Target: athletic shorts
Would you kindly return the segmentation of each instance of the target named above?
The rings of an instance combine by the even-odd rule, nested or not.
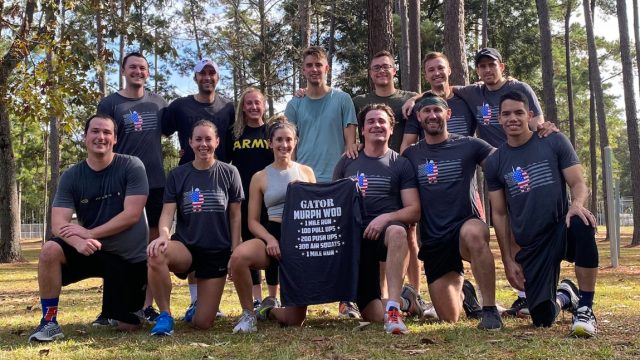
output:
[[[135,263],[131,263],[117,255],[102,251],[98,251],[91,255],[87,256],[80,254],[70,245],[59,238],[50,239],[61,246],[65,256],[66,264],[62,265],[62,285],[65,286],[89,278],[103,278],[103,294],[102,315],[129,324],[140,324],[140,319],[134,313],[142,309],[144,303],[147,283],[147,260]]]
[[[149,190],[149,194],[145,206],[145,210],[149,227],[158,227],[159,220],[162,210],[163,204],[164,188],[153,188]]]
[[[404,223],[393,221],[386,226],[377,240],[370,240],[363,237],[361,241],[358,286],[358,292],[356,302],[361,311],[372,301],[381,298],[379,263],[386,262],[387,254],[387,248],[384,241],[384,236],[388,227],[392,225],[402,226],[406,231],[407,227]]]
[[[443,276],[450,272],[454,272],[463,275],[464,268],[460,251],[460,232],[461,228],[468,220],[477,218],[475,216],[467,219],[454,228],[449,232],[448,236],[436,240],[432,239],[422,239],[422,243],[417,257],[424,262],[425,274],[427,279],[427,283],[431,284]]]
[[[561,260],[565,260],[573,263],[575,258],[576,239],[571,235],[571,231],[567,229],[564,219],[559,222],[547,232],[545,237],[540,239],[533,244],[522,248],[516,255],[515,259],[522,267],[525,280],[525,291],[529,308],[533,308],[546,301],[555,301],[557,286],[559,280]],[[581,221],[577,216],[572,219],[572,226],[580,226]],[[574,221],[580,222],[578,225]]]
[[[265,269],[265,276],[267,285],[275,286],[279,284],[279,262],[277,258],[270,257],[270,263],[267,269]],[[265,225],[265,229],[273,236],[279,241],[281,236],[281,223],[276,222],[272,221],[268,221]],[[266,244],[266,240],[260,239],[261,240]]]
[[[186,279],[188,274],[195,271],[195,277],[201,279],[210,279],[226,277],[228,270],[228,265],[231,254],[231,249],[215,250],[199,248],[199,247],[188,245],[177,239],[174,234],[171,240],[180,242],[185,246],[192,256],[192,261],[188,270],[183,273],[175,273],[176,276],[181,279]]]

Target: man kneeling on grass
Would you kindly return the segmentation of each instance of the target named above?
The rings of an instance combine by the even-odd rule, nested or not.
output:
[[[415,174],[408,160],[389,148],[389,140],[393,133],[395,124],[394,113],[389,106],[382,104],[369,104],[364,107],[358,116],[359,127],[364,139],[364,146],[357,158],[351,159],[344,154],[334,169],[334,180],[342,178],[351,178],[358,181],[363,197],[365,214],[364,218],[360,257],[357,304],[365,321],[383,322],[386,333],[399,334],[407,333],[408,329],[402,321],[401,310],[408,310],[411,301],[402,298],[402,286],[403,278],[408,266],[409,244],[407,238],[407,226],[418,221],[420,214],[420,201]],[[389,300],[384,303],[381,298],[379,262],[386,262],[386,280],[389,291]],[[413,303],[417,302],[417,298],[414,294]]]
[[[29,341],[51,341],[65,337],[57,321],[58,302],[62,286],[92,277],[104,278],[103,313],[110,320],[110,324],[121,330],[130,331],[140,327],[147,279],[146,248],[148,229],[143,211],[148,193],[148,186],[144,164],[136,157],[113,153],[113,147],[116,143],[117,125],[109,115],[94,115],[85,123],[85,145],[87,149],[87,159],[73,166],[62,175],[53,203],[51,219],[52,231],[55,237],[44,244],[39,257],[38,270],[38,280],[43,314],[40,324],[29,337]],[[79,224],[70,223],[75,210]]]
[[[542,138],[529,129],[528,123],[532,116],[526,96],[518,92],[511,92],[502,96],[499,107],[499,120],[507,135],[507,143],[499,147],[496,152],[487,159],[485,173],[489,190],[494,225],[500,248],[507,278],[513,287],[526,292],[530,315],[535,326],[551,327],[561,309],[570,311],[574,314],[571,335],[589,337],[596,335],[596,321],[592,308],[598,264],[598,254],[595,242],[595,216],[583,206],[589,194],[577,156],[568,139],[558,132]],[[558,286],[560,263],[564,259],[575,263],[575,271],[579,288],[569,279],[562,280]],[[569,206],[566,190],[567,183],[570,189],[571,201]]]

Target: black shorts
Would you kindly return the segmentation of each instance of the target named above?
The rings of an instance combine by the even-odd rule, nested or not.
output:
[[[188,270],[183,273],[175,273],[176,276],[181,279],[186,279],[189,273],[195,271],[195,277],[201,279],[209,279],[226,277],[228,270],[228,265],[231,254],[231,250],[229,249],[217,250],[205,249],[185,244],[179,240],[176,239],[174,234],[171,240],[174,241],[178,241],[184,245],[190,253],[192,257],[192,261]]]
[[[447,237],[438,239],[434,242],[433,239],[422,239],[422,243],[417,257],[424,262],[425,274],[427,279],[427,283],[430,284],[450,272],[455,272],[462,275],[464,270],[463,261],[460,251],[460,231],[463,225],[470,219],[476,218],[472,217],[463,222],[449,233]]]
[[[103,294],[102,315],[129,324],[140,324],[140,319],[134,313],[142,309],[144,303],[147,283],[147,264],[146,260],[135,263],[131,263],[117,255],[101,251],[96,252],[90,256],[86,256],[79,253],[70,245],[59,238],[50,239],[62,247],[66,261],[62,268],[62,285],[68,285],[89,278],[97,277],[103,279]]]
[[[265,270],[265,276],[267,285],[275,286],[279,284],[279,262],[276,258],[270,257],[270,262],[269,266]],[[276,222],[272,221],[267,221],[265,225],[265,229],[273,236],[280,241],[281,233],[281,223]],[[260,239],[261,240],[266,244],[266,240]]]
[[[147,218],[148,226],[153,228],[158,227],[160,215],[161,215],[163,204],[164,188],[153,188],[149,190],[149,194],[145,206],[145,210]]]
[[[523,247],[516,255],[515,259],[522,267],[525,280],[525,291],[529,308],[533,308],[546,301],[555,302],[557,286],[560,274],[560,266],[563,259],[573,263],[575,258],[576,239],[570,235],[563,219],[555,225],[547,232],[545,237],[540,239],[534,243]],[[581,224],[575,224],[572,222],[572,227]],[[574,220],[581,221],[577,216]]]
[[[358,293],[356,303],[361,311],[373,300],[380,299],[381,295],[379,266],[380,262],[386,262],[387,254],[387,248],[384,241],[384,236],[388,227],[392,225],[402,226],[406,231],[407,227],[404,223],[393,221],[386,226],[377,240],[370,240],[362,237],[360,251],[360,257],[358,283]]]

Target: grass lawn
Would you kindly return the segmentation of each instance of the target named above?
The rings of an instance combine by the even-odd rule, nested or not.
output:
[[[217,322],[210,331],[199,332],[178,321],[173,337],[153,338],[148,335],[150,327],[132,334],[119,333],[110,329],[93,329],[89,325],[100,311],[101,280],[86,280],[63,289],[58,317],[65,335],[65,340],[46,344],[28,344],[27,337],[39,322],[41,312],[37,290],[37,258],[40,247],[39,241],[27,241],[23,246],[26,263],[0,264],[0,359],[148,359],[292,359],[432,358],[442,359],[640,359],[640,338],[636,326],[640,327],[640,248],[622,247],[620,265],[617,269],[610,268],[609,243],[598,242],[601,264],[594,308],[598,319],[599,335],[593,339],[576,339],[567,337],[572,317],[568,314],[560,315],[557,324],[550,329],[535,329],[528,319],[510,319],[505,321],[505,329],[495,333],[476,330],[477,321],[464,319],[456,324],[430,323],[412,319],[406,320],[411,332],[404,336],[385,335],[379,323],[357,331],[358,321],[337,318],[337,303],[311,307],[304,328],[281,328],[275,323],[260,323],[258,334],[232,335],[231,330],[240,312],[233,285],[229,282],[224,291],[222,309],[229,316]],[[492,238],[497,270],[497,300],[504,306],[510,305],[515,296],[504,276],[504,271],[498,255],[496,240]],[[174,278],[172,310],[179,317],[189,304],[187,283]],[[562,276],[575,279],[571,265],[563,263]],[[631,228],[624,228],[622,243],[628,245]],[[426,295],[426,283],[423,275],[422,295]],[[471,277],[467,264],[467,275]]]

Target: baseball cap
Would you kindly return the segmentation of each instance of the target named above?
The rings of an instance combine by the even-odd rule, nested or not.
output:
[[[197,73],[201,72],[204,68],[206,66],[212,66],[216,72],[217,73],[219,73],[219,70],[217,64],[212,60],[208,58],[204,58],[197,63],[194,68],[194,71]]]
[[[492,59],[497,60],[502,63],[502,57],[498,51],[496,49],[492,48],[483,48],[478,51],[475,56],[475,65],[477,65],[482,57],[488,57]]]

